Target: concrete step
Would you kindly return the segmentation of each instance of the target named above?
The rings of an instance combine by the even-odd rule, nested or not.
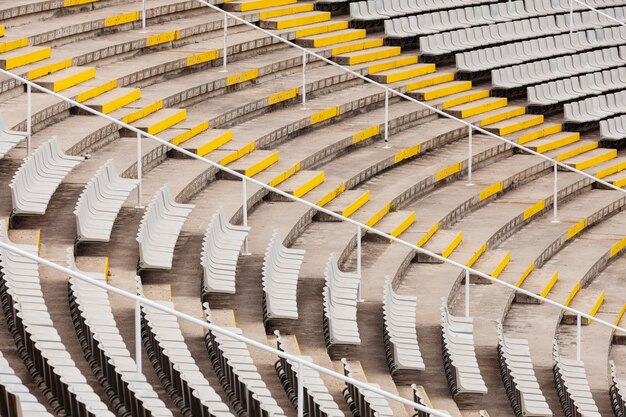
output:
[[[384,59],[379,60],[374,63],[370,63],[366,64],[367,68],[367,74],[371,75],[380,72],[394,69],[409,65],[416,64],[418,61],[418,57],[413,55],[400,55],[400,56]]]
[[[409,80],[407,80],[406,89],[407,93],[414,92],[423,89],[454,81],[455,74],[451,72],[435,72],[435,73],[426,75]],[[421,100],[425,100],[422,97]]]
[[[562,131],[562,125],[558,123],[554,123],[546,122],[546,123],[516,132],[507,136],[507,138],[515,141],[520,144],[525,144],[532,141],[537,140]]]
[[[421,88],[413,88],[408,95],[418,100],[427,101],[434,100],[443,97],[471,90],[472,86],[472,81],[449,81],[445,82],[439,83]]]
[[[507,98],[495,97],[490,97],[453,107],[447,109],[447,112],[453,116],[464,119],[473,116],[486,113],[495,110],[500,109],[506,106],[508,102]]]
[[[55,92],[59,92],[80,84],[95,77],[96,69],[93,67],[70,67],[37,79],[37,84],[45,88]]]
[[[580,140],[568,145],[564,146],[552,151],[547,152],[546,155],[559,161],[564,161],[586,152],[588,152],[597,148],[598,148],[598,142],[593,140]]]
[[[237,1],[223,2],[222,8],[227,11],[232,11],[243,12],[275,7],[289,5],[293,5],[297,4],[297,0],[235,0]]]
[[[323,22],[305,25],[297,28],[294,34],[295,39],[299,39],[316,35],[330,33],[345,30],[349,28],[349,22],[340,20],[331,20]]]
[[[500,108],[499,108],[467,118],[466,121],[483,127],[505,120],[518,116],[525,114],[526,110],[525,107],[519,106],[505,106]]]
[[[27,65],[50,58],[51,54],[51,47],[24,47],[4,53],[0,55],[0,68],[2,69],[9,70]]]
[[[307,12],[261,20],[259,23],[260,28],[275,30],[287,29],[330,21],[331,17],[331,12],[310,11],[312,12]]]
[[[525,114],[520,116],[519,116],[503,121],[489,125],[486,129],[495,134],[503,136],[542,124],[544,121],[544,115],[539,115]]]
[[[491,250],[485,251],[472,266],[472,268],[496,278],[498,278],[510,261],[511,257],[511,251],[500,249]],[[471,273],[470,276],[470,283],[475,284],[492,284],[492,281],[487,280],[475,274]]]
[[[249,177],[252,177],[271,166],[279,160],[279,155],[278,151],[268,150],[257,150],[248,154],[228,165],[229,168],[234,170]]]
[[[462,232],[450,230],[440,230],[421,247],[431,252],[439,255],[447,259],[463,241],[463,236]],[[425,254],[417,253],[417,262],[434,263],[443,263]]]
[[[406,80],[428,74],[433,74],[436,70],[435,64],[414,64],[411,65],[377,73],[370,76],[373,80],[382,83],[392,83]]]
[[[308,48],[315,48],[322,47],[359,40],[365,40],[367,34],[365,29],[345,29],[332,32],[318,34],[297,39],[296,43],[301,46]]]
[[[24,37],[16,36],[3,36],[0,40],[0,53],[4,53],[28,46],[28,38]]]
[[[210,124],[204,118],[196,116],[187,117],[187,118],[181,122],[177,123],[174,127],[169,128],[159,134],[160,138],[169,142],[175,145],[179,145],[187,141],[208,130]]]
[[[489,97],[490,91],[486,89],[471,89],[469,90],[452,94],[442,97],[442,98],[431,101],[431,105],[439,106],[444,109],[446,109],[463,104]]]
[[[599,164],[617,158],[617,149],[598,148],[584,153],[569,159],[565,163],[566,165],[579,170],[584,170],[590,168]]]
[[[5,27],[4,25],[0,25],[0,37],[4,37],[5,35]]]
[[[262,20],[285,16],[301,13],[304,13],[314,11],[314,5],[311,3],[304,3],[300,4],[296,3],[285,5],[275,7],[265,8],[260,11],[259,16],[260,20]]]
[[[349,190],[344,192],[327,204],[325,208],[343,216],[349,217],[366,204],[370,198],[370,192],[362,190]],[[319,213],[318,216],[319,221],[339,221],[335,218],[327,215],[323,213]]]
[[[588,172],[591,173],[600,179],[619,173],[626,170],[626,156],[618,156],[618,157],[602,163],[590,168]]]
[[[623,188],[626,187],[626,172],[618,172],[620,173],[613,174],[603,178],[604,181],[609,183],[617,187]],[[598,188],[604,188],[606,187],[599,183]]]
[[[401,47],[384,46],[367,49],[334,56],[333,60],[339,64],[344,65],[355,65],[399,56],[401,53]]]
[[[553,287],[557,284],[559,276],[558,271],[546,271],[540,270],[530,274],[521,287],[526,290],[543,297],[548,297]],[[516,293],[515,301],[521,303],[536,304],[541,302],[533,297],[530,297],[520,293]]]
[[[232,130],[216,129],[209,129],[190,139],[182,142],[182,147],[187,150],[195,153],[200,156],[203,156],[231,141],[233,136]]]
[[[310,170],[303,170],[305,171],[300,171],[295,175],[281,183],[277,186],[279,189],[296,197],[301,198],[324,182],[325,176],[324,171]],[[287,201],[283,196],[273,195],[271,197],[277,201]]]
[[[186,119],[186,109],[166,108],[157,111],[143,118],[136,122],[133,122],[132,125],[137,128],[150,134],[155,135],[169,128]],[[129,135],[134,137],[134,134]]]
[[[527,142],[523,145],[536,152],[543,153],[564,147],[575,143],[580,140],[580,133],[576,132],[562,132],[559,128],[557,133],[547,135],[538,139]],[[554,130],[558,130],[555,126]]]
[[[85,105],[97,111],[107,114],[119,109],[127,105],[140,99],[141,97],[141,91],[137,88],[117,88],[84,102]]]
[[[572,290],[565,303],[565,305],[594,317],[600,308],[605,298],[605,291],[603,290],[587,288],[581,289],[579,281]],[[562,324],[577,325],[577,316],[569,312],[565,311],[563,314]],[[591,320],[582,318],[581,323],[583,325],[587,325],[591,323]]]
[[[409,227],[415,222],[416,216],[415,211],[399,210],[398,211],[390,212],[379,221],[375,226],[377,229],[394,237],[398,237]],[[377,235],[371,233],[367,233],[367,236],[377,240],[382,239]]]
[[[331,50],[331,56],[335,56],[352,52],[365,50],[368,49],[380,47],[384,45],[384,39],[380,38],[365,38],[347,42],[334,46]]]

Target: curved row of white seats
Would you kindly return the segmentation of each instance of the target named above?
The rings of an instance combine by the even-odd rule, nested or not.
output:
[[[381,20],[393,17],[413,14],[421,12],[438,10],[463,6],[467,5],[468,1],[458,0],[368,0],[366,1],[350,2],[350,20]],[[484,3],[489,3],[498,0],[470,0],[469,3],[479,4]]]
[[[520,64],[525,62],[554,57],[554,56],[578,53],[595,48],[626,44],[626,27],[622,26],[614,27],[602,28],[563,34],[510,43],[504,45],[470,51],[456,54],[455,58],[457,70],[463,72],[476,72]]]
[[[408,370],[425,370],[425,365],[418,344],[416,327],[417,299],[415,296],[405,295],[400,295],[394,292],[391,279],[387,277],[383,293],[384,340],[388,366],[392,375],[397,371]]]
[[[5,121],[2,113],[0,113],[0,159],[2,159],[7,153],[21,142],[27,138],[27,133],[25,132],[15,131],[8,128]]]
[[[508,396],[516,416],[541,417],[548,417],[553,415],[541,390],[532,363],[528,341],[524,339],[516,339],[505,337],[502,324],[498,319],[497,325],[498,341],[498,357],[502,379]]]
[[[297,288],[299,272],[304,259],[305,251],[297,249],[287,248],[283,245],[280,230],[275,228],[266,251],[262,272],[264,323],[276,319],[285,319],[294,320],[298,319]]]
[[[504,43],[543,36],[560,34],[570,31],[569,14],[545,16],[505,22],[484,26],[473,27],[425,36],[419,38],[421,52],[426,55],[439,56],[474,49],[488,45]],[[574,26],[576,30],[582,30],[599,27],[616,26],[615,22],[593,11],[573,13],[574,19]],[[616,7],[603,10],[606,14],[623,20],[625,7]]]
[[[402,38],[420,36],[458,29],[487,24],[491,24],[530,17],[533,16],[524,10],[524,2],[520,0],[515,1],[438,11],[437,12],[414,15],[385,20],[384,25],[386,37],[397,38]]]
[[[569,103],[564,105],[564,116],[566,122],[575,123],[584,123],[598,121],[616,115],[626,114],[626,90],[615,93],[597,96],[576,102]]]
[[[306,366],[303,374],[304,414],[313,417],[343,417],[344,413],[339,408],[322,379],[320,373],[316,370]],[[277,372],[282,385],[290,395],[290,400],[297,405],[298,384],[300,371],[299,364],[287,359],[281,357],[275,366]],[[277,330],[273,333],[276,337],[277,349],[283,352],[286,352],[280,332]],[[312,362],[312,358],[307,356],[297,355],[303,359]]]
[[[527,88],[528,103],[531,105],[539,105],[544,106],[557,104],[587,96],[601,94],[608,91],[626,89],[626,66],[609,70],[601,71],[536,85]]]
[[[394,414],[386,398],[379,394],[366,389],[363,389],[353,384],[346,382],[346,388],[343,395],[351,408],[358,412],[356,414],[353,410],[353,415],[359,415],[362,417],[392,417]],[[342,359],[345,376],[355,379],[363,379],[361,378],[356,378],[347,360]],[[378,384],[369,383],[374,387],[381,388]]]
[[[138,371],[136,362],[131,356],[117,326],[110,303],[108,292],[104,289],[75,278],[71,276],[68,281],[68,294],[70,310],[74,326],[81,329],[77,332],[83,351],[87,350],[93,361],[92,365],[100,370],[108,383],[108,388],[129,414],[138,417],[170,417],[172,413],[160,399],[144,375]],[[105,273],[80,271],[75,262],[73,247],[67,250],[68,269],[84,274],[97,281],[105,283],[106,279]]]
[[[239,416],[245,411],[249,416],[276,417],[284,417],[285,413],[276,402],[259,374],[246,344],[231,337],[207,330],[205,334],[205,343],[214,369],[229,398],[233,403],[236,412]],[[208,303],[203,303],[206,320],[212,324],[211,312]],[[243,334],[240,328],[222,328],[236,334]]]
[[[194,206],[190,204],[180,204],[175,202],[168,184],[165,184],[155,195],[147,208],[141,221],[136,239],[139,245],[139,269],[171,269],[176,242],[183,225]]]
[[[411,388],[413,393],[413,402],[414,402],[423,406],[432,408],[432,404],[431,404],[425,391],[423,391],[423,387],[419,386],[415,384],[411,384]],[[413,417],[431,417],[431,414],[421,410],[415,409],[415,414],[413,414]],[[450,415],[447,410],[438,409],[436,410],[446,415]]]
[[[186,413],[192,416],[205,417],[234,417],[230,410],[203,375],[189,351],[183,336],[176,316],[149,306],[142,305],[142,338],[144,346],[161,382],[178,407]],[[143,290],[141,279],[136,277],[138,295],[143,296]],[[173,303],[165,301],[154,301],[171,309],[175,309]]]
[[[203,268],[203,293],[220,293],[235,294],[235,280],[236,268],[240,252],[248,235],[250,228],[231,224],[226,217],[222,207],[213,215],[205,233],[201,258],[201,264]]]
[[[325,271],[325,286],[323,292],[324,316],[323,329],[327,349],[334,345],[360,345],[361,341],[360,339],[357,321],[357,301],[361,279],[358,274],[345,272],[340,271],[334,254],[330,254]]]
[[[29,214],[44,215],[52,196],[65,177],[78,165],[85,159],[80,156],[69,156],[63,153],[57,138],[53,137],[42,145],[25,160],[14,175],[10,184],[13,206],[13,214]]]
[[[108,160],[96,173],[92,179],[88,182],[77,202],[74,212],[76,219],[77,235],[75,241],[108,242],[116,218],[122,206],[133,189],[137,186],[138,182],[132,179],[124,179],[118,176],[113,160]]]
[[[561,358],[556,339],[553,342],[553,359],[555,364],[553,368],[554,380],[559,397],[566,417],[602,417],[594,400],[587,378],[583,361]]]
[[[600,131],[602,139],[615,140],[620,140],[626,138],[626,115],[600,121]]]
[[[623,66],[626,62],[626,46],[620,46],[570,55],[513,66],[491,71],[492,84],[494,88],[507,89],[518,88],[562,78],[566,78],[576,75],[599,71],[611,68]]]
[[[453,316],[449,313],[446,300],[443,299],[441,308],[442,328],[442,342],[444,369],[446,373],[447,381],[453,396],[464,394],[487,394],[487,389],[479,369],[475,351],[472,318],[458,317]]]
[[[613,409],[616,416],[626,416],[626,379],[620,379],[617,372],[617,369],[614,362],[610,360],[611,376],[611,384],[609,392],[610,393],[611,403]]]
[[[22,382],[20,378],[16,375],[8,362],[0,350],[0,415],[10,417],[54,417],[46,409],[28,389]]]
[[[30,372],[41,377],[52,399],[58,402],[58,410],[74,417],[115,417],[108,408],[94,392],[72,359],[54,325],[48,312],[43,295],[38,272],[38,263],[18,254],[0,248],[0,266],[2,270],[2,277],[0,289],[7,323],[16,340],[17,348],[25,354],[24,361],[31,366]],[[10,241],[5,220],[0,220],[0,240],[34,255],[38,254],[38,247],[33,245],[16,244]]]

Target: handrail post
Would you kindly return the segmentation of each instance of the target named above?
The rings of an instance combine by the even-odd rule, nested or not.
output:
[[[227,14],[224,14],[223,25],[223,49],[222,53],[223,57],[223,66],[222,70],[219,71],[221,72],[228,72],[227,65],[227,54],[228,32],[228,18]]]
[[[243,177],[242,182],[242,217],[243,215],[242,223],[244,227],[248,227],[248,214],[247,183],[247,179]],[[247,233],[244,240],[243,251],[242,255],[250,255],[249,248],[249,240]]]
[[[577,325],[576,346],[576,357],[579,362],[581,359],[581,315],[577,313]]]
[[[554,170],[553,193],[553,218],[552,222],[554,223],[558,223],[558,167],[556,162],[555,160],[554,166]]]
[[[30,84],[27,84],[27,158],[31,154],[32,120],[32,89]]]
[[[364,300],[362,297],[362,284],[363,282],[361,274],[362,272],[362,241],[361,243],[362,235],[362,230],[360,225],[357,225],[357,235],[356,239],[357,251],[356,259],[357,265],[357,272],[359,276],[360,281],[359,281],[357,298],[357,302],[363,302]]]
[[[389,141],[389,90],[387,87],[385,90],[385,97],[384,120],[384,143],[385,141],[384,149],[388,149],[390,148]]]
[[[137,163],[136,162],[137,168],[137,182],[138,180],[137,189],[137,203],[136,208],[143,208],[142,201],[142,168],[143,170],[142,163],[142,148],[141,143],[142,137],[141,133],[137,133],[136,139]]]
[[[472,125],[470,125],[468,131],[468,182],[467,186],[471,186],[473,185],[472,181],[473,159],[473,129]]]
[[[465,314],[466,318],[470,318],[470,272],[466,268],[465,273]]]
[[[298,365],[298,378],[297,385],[298,383],[297,394],[297,400],[298,402],[297,407],[297,411],[298,417],[304,417],[304,379],[305,365],[302,361]]]
[[[306,93],[307,95],[306,84],[307,83],[306,72],[307,61],[308,57],[307,52],[306,49],[303,53],[302,60],[302,93],[302,110],[307,110],[306,103]]]
[[[137,374],[140,375],[142,372],[142,347],[141,324],[141,307],[139,299],[136,299],[135,304],[135,358]]]
[[[146,21],[146,0],[142,0],[142,30],[145,31],[147,26]]]

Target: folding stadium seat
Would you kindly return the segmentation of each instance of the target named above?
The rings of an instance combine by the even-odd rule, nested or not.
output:
[[[28,133],[24,132],[15,131],[8,128],[5,121],[2,113],[0,113],[0,159],[4,158],[4,155],[16,146],[21,142],[26,139]]]
[[[613,140],[619,140],[626,139],[626,116],[618,116],[620,117],[613,118],[606,120],[600,121],[600,131],[602,139]]]
[[[29,391],[27,387],[23,384],[19,377],[17,377],[7,361],[0,351],[0,415],[8,417],[53,417],[46,409]]]
[[[344,397],[349,405],[353,415],[359,415],[363,417],[393,417],[393,411],[390,407],[386,398],[381,395],[346,382],[346,388],[344,391]],[[365,380],[364,375],[356,375],[357,370],[352,367],[346,359],[342,359],[345,376],[360,380]],[[378,388],[380,387],[376,384],[370,384]]]
[[[617,369],[614,362],[610,360],[611,376],[611,384],[609,392],[611,400],[611,403],[615,416],[626,416],[626,380],[622,379],[618,377]]]

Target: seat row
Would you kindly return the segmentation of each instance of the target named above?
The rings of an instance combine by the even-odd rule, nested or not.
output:
[[[40,402],[29,391],[18,376],[14,372],[0,351],[0,416],[7,417],[53,417]]]
[[[38,263],[26,257],[0,248],[0,265],[2,272],[0,283],[0,296],[7,325],[16,342],[18,352],[25,363],[37,385],[47,394],[54,412],[77,417],[114,417],[107,407],[94,392],[72,359],[53,323],[44,300],[38,272]],[[33,255],[37,255],[39,249],[33,245],[17,245],[9,240],[6,224],[3,219],[0,223],[0,239],[5,243],[13,245]]]
[[[121,208],[131,192],[137,185],[137,180],[125,179],[118,176],[113,160],[108,160],[96,173],[92,179],[88,182],[78,200],[74,211],[77,229],[76,242],[109,242],[114,223]]]
[[[285,416],[284,412],[271,395],[255,366],[246,344],[226,335],[208,330],[205,334],[205,342],[210,361],[220,382],[233,406],[238,416],[246,412],[248,416],[270,417],[278,417]],[[208,303],[203,303],[204,312],[208,322],[213,323]],[[241,328],[222,328],[236,334],[241,334]]]
[[[392,417],[394,414],[385,397],[379,394],[369,390],[361,388],[351,383],[346,382],[346,387],[343,392],[343,395],[346,400],[353,415],[364,417]],[[365,378],[359,378],[346,359],[342,359],[344,374],[347,377],[359,380],[363,380]],[[369,384],[377,388],[381,388],[376,384]]]
[[[427,35],[452,30],[525,18],[530,16],[524,9],[524,4],[522,0],[516,1],[445,10],[384,20],[385,38],[404,38]]]
[[[553,371],[556,388],[565,416],[566,417],[601,417],[592,395],[587,379],[584,365],[581,361],[562,358],[560,355],[558,345],[556,340],[553,341],[553,358],[554,362]]]
[[[420,371],[426,368],[418,344],[416,327],[417,297],[408,295],[401,295],[394,292],[391,279],[387,277],[383,293],[383,310],[384,332],[383,337],[387,362],[389,368],[392,375],[404,371]]]
[[[545,60],[498,69],[491,72],[493,89],[508,90],[524,88],[528,86],[562,78],[566,78],[574,76],[622,66],[626,63],[626,46],[621,46],[597,50]]]
[[[41,145],[25,160],[14,175],[10,185],[13,206],[12,215],[41,215],[45,214],[47,207],[52,196],[63,180],[73,169],[83,161],[83,157],[65,155],[61,149],[58,138],[54,137]]]
[[[142,305],[141,323],[142,331],[142,340],[148,356],[165,390],[183,414],[198,417],[234,417],[228,407],[210,385],[200,370],[187,347],[178,322],[177,317],[153,307]],[[166,301],[157,301],[163,306],[174,309],[173,303]],[[137,281],[138,294],[143,296],[141,280],[138,276]]]
[[[106,393],[118,415],[131,417],[168,417],[173,415],[160,399],[143,374],[138,370],[136,362],[131,356],[117,326],[106,290],[71,276],[68,281],[68,295],[70,311],[79,342],[90,365],[100,380],[106,381],[103,385]],[[97,281],[106,283],[105,273],[80,271],[75,262],[73,248],[69,248],[67,253],[68,269],[84,274]]]
[[[532,417],[545,417],[553,415],[541,390],[532,364],[528,342],[524,339],[516,339],[505,337],[502,324],[499,320],[497,324],[498,342],[497,352],[501,376],[508,397],[514,412],[517,417],[527,416]]]
[[[463,73],[473,73],[483,71],[489,71],[497,68],[510,66],[536,60],[577,53],[596,48],[623,45],[626,41],[626,26],[617,26],[589,30],[544,37],[528,40],[456,54],[455,58],[457,70]]]
[[[422,54],[431,57],[431,59],[486,46],[551,35],[556,35],[570,31],[569,14],[560,14],[505,22],[489,25],[472,27],[419,37],[419,44]],[[615,22],[592,11],[572,13],[576,30],[583,30],[600,27],[616,26]],[[607,15],[621,19],[624,14],[624,7],[608,8],[604,11]]]
[[[611,91],[626,89],[626,66],[609,70],[601,71],[536,85],[527,88],[527,96],[529,105],[542,107],[559,105],[564,103],[570,101],[593,95],[601,94]]]
[[[8,128],[5,121],[2,113],[0,113],[0,160],[12,149],[24,140],[28,137],[26,132],[15,131]]]
[[[183,225],[194,206],[189,204],[180,204],[175,202],[168,184],[165,184],[154,196],[146,209],[140,224],[136,240],[139,246],[139,257],[138,270],[149,269],[159,269],[170,270],[172,266],[174,251],[177,240]]]
[[[275,328],[281,320],[298,320],[297,289],[299,272],[304,258],[305,250],[287,248],[283,245],[280,230],[276,229],[273,233],[265,253],[262,273],[264,323],[266,328]]]
[[[468,3],[461,0],[369,0],[365,1],[350,2],[350,19],[361,21],[382,20],[398,16],[411,15],[422,12],[446,9],[460,7],[464,6]],[[497,0],[471,0],[470,3],[478,4],[493,2]]]
[[[580,101],[569,103],[564,105],[564,115],[566,123],[577,124],[584,124],[599,121],[617,115],[626,114],[626,89],[622,91],[615,93],[596,96]]]
[[[351,345],[361,345],[357,320],[357,303],[361,278],[358,274],[339,271],[335,254],[330,254],[325,271],[325,286],[323,292],[323,331],[325,339],[326,348],[330,351],[342,346]]]
[[[611,385],[609,390],[611,401],[612,408],[616,417],[622,417],[626,416],[626,380],[620,379],[618,375],[616,366],[614,362],[610,360],[611,374]]]
[[[413,394],[413,402],[420,405],[427,407],[432,408],[432,404],[430,402],[426,393],[421,386],[415,385],[417,384],[412,384],[411,387]],[[429,417],[432,415],[422,410],[415,409],[415,413],[411,417]],[[436,410],[446,415],[450,415],[448,411],[440,409]]]
[[[226,217],[223,208],[219,208],[217,212],[213,215],[206,230],[202,246],[201,263],[203,268],[202,291],[203,297],[209,293],[219,293],[234,294],[236,289],[235,277],[237,264],[240,252],[248,235],[250,228],[231,224]]]
[[[473,319],[452,316],[449,312],[447,304],[444,298],[441,305],[442,351],[444,369],[449,387],[454,398],[460,395],[477,394],[487,394],[487,389],[480,372],[476,356],[473,332]]]
[[[626,139],[626,115],[600,121],[600,131],[602,139],[611,140],[619,140]]]
[[[305,367],[303,375],[304,415],[315,417],[342,417],[345,415],[340,410],[322,379],[319,372],[309,367]],[[281,357],[275,364],[275,368],[282,385],[291,401],[297,409],[298,397],[298,386],[300,371],[299,364],[287,359]],[[274,333],[276,337],[277,349],[282,352],[286,352],[280,332],[277,329]],[[301,358],[308,361],[312,361],[312,358],[305,356],[301,356]]]

